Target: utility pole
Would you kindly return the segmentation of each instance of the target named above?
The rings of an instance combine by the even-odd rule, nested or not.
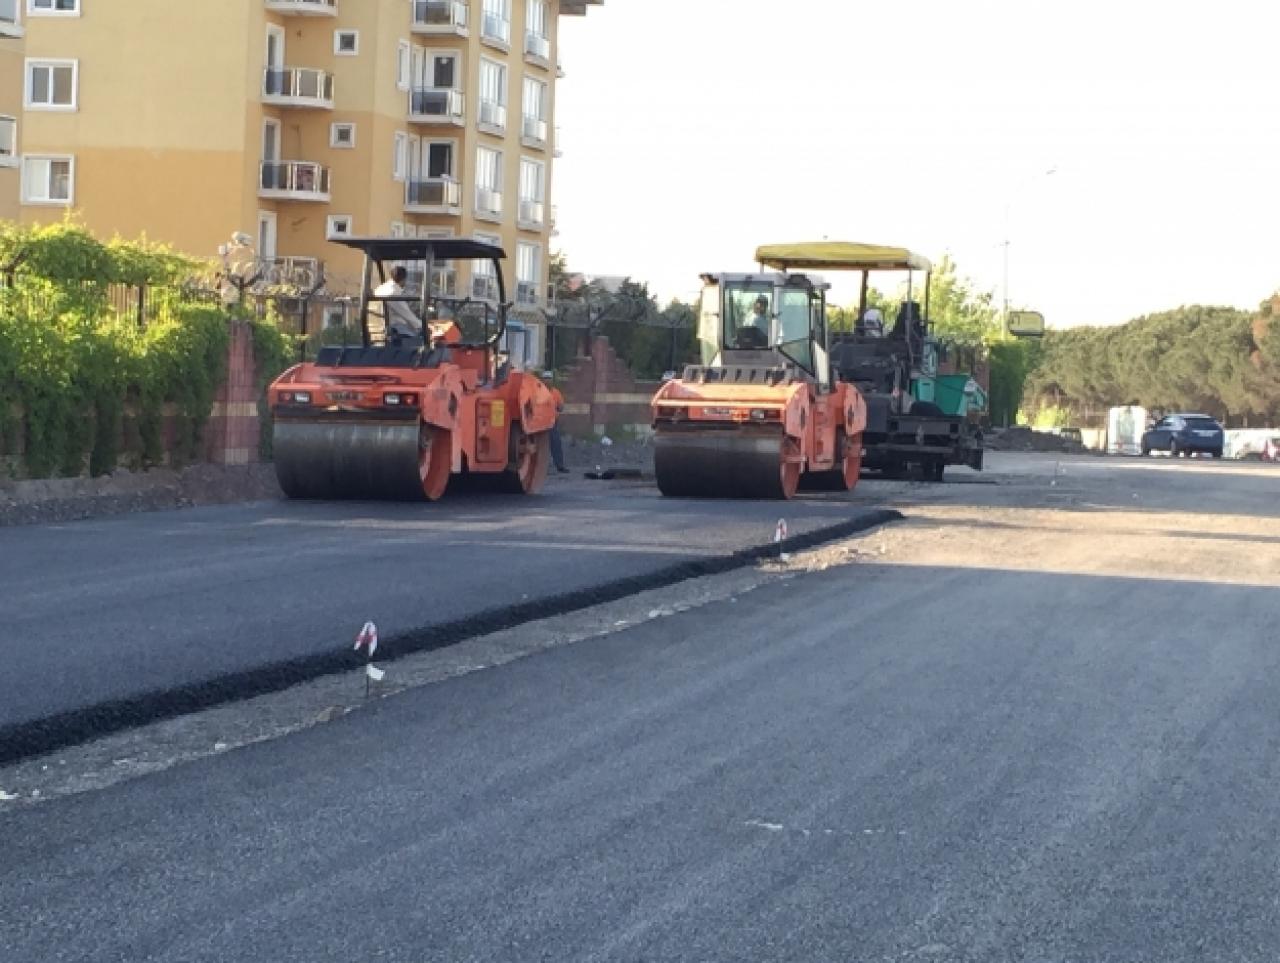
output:
[[[1003,272],[1002,323],[1003,327],[1007,332],[1011,305],[1009,286],[1011,233],[1010,226],[1012,206],[1017,196],[1016,194],[1006,199],[1004,210],[1003,255]],[[1038,177],[1048,177],[1057,173],[1057,168],[1054,166],[1033,177],[1028,179],[1022,183],[1019,192],[1027,187],[1034,180]]]

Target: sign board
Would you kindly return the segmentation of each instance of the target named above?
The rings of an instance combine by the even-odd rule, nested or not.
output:
[[[1046,327],[1044,316],[1040,312],[1030,311],[1015,311],[1009,313],[1007,324],[1008,333],[1014,337],[1027,338],[1038,338],[1044,336]]]

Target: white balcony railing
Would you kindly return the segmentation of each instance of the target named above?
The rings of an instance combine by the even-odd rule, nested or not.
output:
[[[507,109],[504,105],[491,101],[481,101],[479,108],[479,124],[501,131],[506,129]]]
[[[417,88],[409,92],[409,120],[416,123],[429,124],[443,123],[461,125],[465,122],[465,98],[459,90],[439,88]]]
[[[265,0],[265,6],[267,10],[286,15],[337,17],[337,0]]]
[[[560,126],[556,126],[554,130],[553,151],[553,155],[557,158],[562,157],[562,130]]]
[[[330,172],[327,167],[313,162],[293,161],[264,161],[261,165],[259,196],[270,199],[318,201],[326,202],[330,200]]]
[[[508,47],[510,43],[511,27],[510,21],[491,13],[485,13],[482,18],[481,34],[483,39],[495,42]]]
[[[0,37],[21,38],[25,31],[19,20],[19,4],[22,0],[0,0]]]
[[[323,263],[314,257],[285,256],[259,258],[256,269],[260,275],[258,285],[262,287],[270,287],[289,286],[304,289],[315,288],[323,276]]]
[[[530,229],[539,229],[544,226],[545,218],[545,204],[540,201],[521,199],[518,208],[518,225],[523,228]]]
[[[540,34],[532,31],[527,31],[525,37],[524,53],[529,57],[546,66],[550,66],[551,48],[550,40]]]
[[[525,146],[545,148],[548,137],[548,122],[537,117],[524,116],[522,122],[522,140]]]
[[[537,282],[518,281],[516,288],[516,303],[524,305],[534,305],[538,304],[538,300],[539,286]]]
[[[268,68],[264,71],[263,97],[264,103],[280,106],[333,109],[334,103],[334,76],[326,71],[309,68]]]
[[[476,213],[493,217],[500,217],[503,210],[503,194],[499,191],[480,188],[476,191]]]
[[[417,33],[432,34],[453,34],[467,36],[469,9],[468,4],[462,0],[412,0],[412,30]]]
[[[461,199],[461,187],[458,181],[450,177],[435,177],[410,180],[406,186],[405,210],[412,213],[460,213]]]

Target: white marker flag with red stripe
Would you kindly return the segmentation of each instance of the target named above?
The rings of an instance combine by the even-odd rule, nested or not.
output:
[[[787,538],[787,523],[783,518],[778,520],[775,530],[774,542],[779,543],[783,541]]]
[[[357,651],[367,647],[367,656],[371,659],[376,651],[378,644],[378,638],[376,626],[372,621],[367,621],[356,638],[354,648]]]

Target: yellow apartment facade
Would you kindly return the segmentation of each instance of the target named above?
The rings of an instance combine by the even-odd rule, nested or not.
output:
[[[16,220],[19,215],[19,180],[18,123],[21,115],[22,101],[23,40],[25,31],[20,18],[20,4],[25,0],[0,0],[0,220]]]
[[[545,295],[554,215],[550,202],[556,142],[555,108],[559,17],[583,14],[604,0],[221,0],[214,4],[163,0],[0,0],[0,216],[45,223],[73,210],[98,235],[146,236],[208,258],[237,231],[253,237],[257,253],[271,271],[306,279],[322,268],[332,290],[349,289],[359,276],[357,258],[329,240],[347,234],[480,237],[500,242],[506,251],[509,295],[533,322]],[[491,298],[496,287],[481,265],[459,264],[442,268],[433,282],[442,290]]]

